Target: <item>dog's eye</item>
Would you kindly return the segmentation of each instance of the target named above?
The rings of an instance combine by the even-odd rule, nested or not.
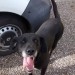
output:
[[[33,39],[34,44],[35,43],[38,43],[38,40],[37,39]]]
[[[25,44],[27,40],[24,38],[21,43],[24,44]]]

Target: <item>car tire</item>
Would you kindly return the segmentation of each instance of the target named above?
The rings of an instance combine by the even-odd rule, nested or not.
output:
[[[0,16],[0,56],[3,56],[8,55],[18,50],[14,49],[13,51],[12,49],[10,50],[9,46],[10,48],[10,43],[14,36],[18,36],[17,37],[21,35],[26,32],[30,32],[31,28],[30,30],[30,25],[28,21],[22,17],[16,14],[12,13],[2,13],[1,11]]]

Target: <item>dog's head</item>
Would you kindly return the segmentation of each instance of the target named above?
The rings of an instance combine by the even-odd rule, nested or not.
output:
[[[13,46],[14,49],[14,46],[17,46],[20,55],[23,57],[23,67],[27,69],[27,71],[29,71],[30,72],[31,70],[33,70],[33,66],[34,66],[34,59],[35,59],[38,53],[40,50],[41,49],[41,51],[44,51],[45,48],[45,45],[43,45],[44,44],[44,40],[34,33],[25,33],[25,34],[23,34],[22,36],[19,37],[16,37],[12,40],[12,42],[11,42],[11,46]],[[15,42],[16,39],[16,42]],[[43,47],[41,48],[41,47]],[[42,49],[43,48],[43,49]]]
[[[19,36],[18,43],[18,49],[20,54],[24,57],[29,57],[27,56],[36,57],[40,47],[40,40],[38,36],[36,34],[32,33],[27,33],[25,34],[20,37]]]
[[[40,41],[39,36],[35,35],[37,34],[31,33],[27,33],[23,34],[23,35],[19,37],[15,37],[11,42],[11,48],[15,48],[13,47],[17,46],[19,54],[23,57],[23,67],[26,67],[28,71],[31,71],[33,68],[34,60],[38,53],[40,49]]]

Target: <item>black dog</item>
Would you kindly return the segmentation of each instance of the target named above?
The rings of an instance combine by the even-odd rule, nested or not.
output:
[[[36,33],[26,33],[19,37],[13,39],[11,45],[12,48],[16,47],[15,46],[17,47],[19,52],[23,57],[23,67],[25,70],[26,68],[28,72],[32,73],[32,71],[34,68],[34,67],[38,69],[41,69],[41,75],[44,75],[46,71],[49,61],[50,56],[52,52],[55,48],[57,44],[57,43],[62,36],[64,28],[59,15],[57,8],[57,6],[54,0],[51,0],[53,5],[53,9],[55,17],[55,18],[50,19],[48,20],[43,24],[41,26]],[[17,40],[17,43],[14,43],[15,40]],[[31,73],[30,75],[32,75]]]

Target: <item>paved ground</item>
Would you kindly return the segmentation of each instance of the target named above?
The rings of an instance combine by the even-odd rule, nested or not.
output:
[[[59,42],[57,47],[54,51],[51,57],[51,61],[47,70],[46,75],[75,75],[75,0],[56,0],[59,10],[59,12],[61,16],[61,18],[65,28],[64,33],[62,38]],[[22,66],[22,61],[20,60],[22,60],[18,55],[17,53],[4,57],[1,57],[0,60],[0,75],[25,75],[27,74],[22,71],[22,67],[21,64]],[[39,75],[39,72],[37,72],[37,75]]]

